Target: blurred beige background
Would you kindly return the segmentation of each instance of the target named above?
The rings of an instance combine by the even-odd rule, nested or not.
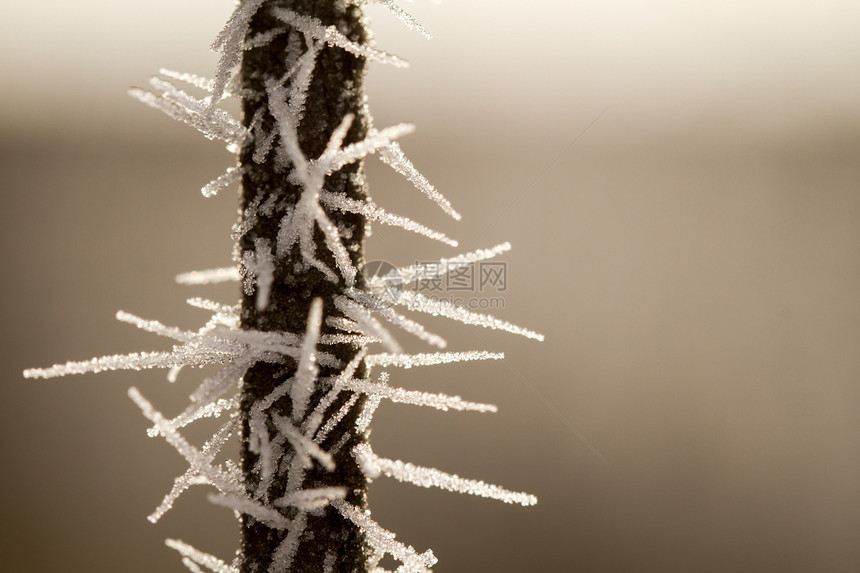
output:
[[[410,71],[372,67],[368,89],[377,124],[414,121],[419,131],[403,141],[404,150],[465,216],[456,224],[385,167],[369,162],[371,192],[380,204],[457,237],[465,251],[511,240],[505,306],[496,315],[547,334],[544,343],[427,319],[457,350],[488,348],[507,353],[506,361],[393,372],[393,383],[498,404],[498,415],[427,412],[389,404],[379,410],[372,435],[377,452],[537,494],[539,505],[523,508],[380,480],[371,486],[374,517],[420,551],[431,546],[441,561],[436,571],[860,571],[860,24],[860,3],[845,1],[658,2],[538,0],[531,2],[417,2],[407,5],[436,36],[429,44],[376,6],[370,11],[380,46],[412,61]],[[235,300],[235,287],[180,287],[171,281],[178,272],[228,264],[235,191],[205,201],[197,190],[232,161],[222,148],[124,95],[161,67],[208,74],[216,61],[205,49],[232,9],[230,0],[151,0],[145,3],[47,0],[38,3],[6,2],[0,28],[0,174],[4,194],[3,233],[2,539],[3,570],[27,572],[182,571],[182,564],[161,540],[174,536],[226,558],[235,550],[236,524],[228,511],[208,505],[203,488],[190,491],[157,526],[144,520],[185,467],[170,446],[145,436],[146,423],[125,393],[134,384],[164,412],[178,412],[198,377],[193,374],[170,386],[161,372],[106,374],[49,381],[24,381],[23,368],[111,353],[166,348],[167,342],[114,321],[117,309],[196,329],[205,316],[183,304],[189,295]],[[369,247],[371,257],[404,264],[454,252],[397,230],[377,228]],[[206,428],[188,434],[202,442]]]

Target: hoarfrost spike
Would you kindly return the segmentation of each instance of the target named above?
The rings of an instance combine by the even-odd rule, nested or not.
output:
[[[540,341],[544,339],[543,335],[496,318],[488,315],[472,312],[451,303],[443,299],[431,299],[419,293],[404,291],[397,302],[404,305],[410,310],[418,311],[435,316],[440,315],[470,325],[475,325],[487,328],[505,331]]]
[[[354,453],[359,460],[363,470],[370,476],[386,475],[402,482],[408,482],[421,487],[436,487],[450,491],[495,499],[508,503],[514,503],[526,506],[537,504],[537,498],[530,494],[515,492],[478,480],[462,478],[454,474],[449,474],[436,469],[379,457],[371,451],[369,446],[365,445],[356,446]]]
[[[128,392],[129,397],[136,403],[146,417],[155,424],[159,431],[165,438],[188,462],[194,470],[206,479],[222,492],[241,496],[243,489],[242,485],[229,474],[222,469],[211,465],[211,461],[208,455],[203,453],[192,446],[177,432],[171,426],[167,420],[158,412],[151,405],[139,392],[136,388],[132,387]]]
[[[398,282],[404,284],[420,279],[428,279],[440,277],[465,266],[489,259],[511,250],[511,244],[506,242],[488,249],[481,249],[449,258],[443,258],[437,261],[398,268],[397,273],[392,275]]]
[[[310,511],[316,509],[327,506],[335,499],[343,499],[346,495],[346,489],[342,487],[326,487],[303,490],[291,493],[273,502],[276,506],[283,507],[295,506],[306,511]]]
[[[407,390],[400,388],[393,388],[382,382],[376,383],[364,380],[350,380],[343,384],[346,389],[367,394],[377,398],[387,398],[393,402],[398,403],[430,407],[445,411],[450,410],[465,410],[483,412],[497,412],[496,406],[489,404],[484,404],[465,401],[458,396],[450,396],[443,394],[436,394],[418,391]]]
[[[428,572],[437,561],[431,549],[419,555],[413,547],[405,545],[395,539],[395,534],[384,529],[367,514],[346,501],[335,500],[331,503],[342,515],[360,527],[367,536],[370,544],[381,553],[388,554],[403,563],[405,571]]]
[[[166,539],[165,544],[178,552],[184,557],[198,564],[206,567],[214,573],[239,573],[238,568],[228,565],[223,561],[207,553],[200,551],[189,545],[179,540],[173,539]]]
[[[213,110],[223,96],[229,82],[232,69],[239,64],[240,59],[243,49],[242,45],[248,29],[251,19],[265,0],[241,0],[234,12],[221,32],[215,39],[210,47],[213,51],[220,51],[221,55],[214,80],[210,106]]]
[[[405,177],[420,191],[426,195],[455,220],[460,220],[461,216],[451,205],[449,201],[416,169],[412,163],[405,155],[399,145],[393,141],[391,144],[381,149],[378,155],[382,161],[390,166],[397,172]]]
[[[457,241],[448,237],[441,232],[435,231],[405,217],[389,213],[371,202],[361,202],[326,191],[320,191],[320,200],[330,207],[345,211],[362,215],[371,221],[375,221],[385,224],[400,227],[406,230],[414,232],[454,247],[458,245]]]
[[[183,565],[185,565],[187,569],[193,573],[204,573],[204,571],[193,561],[189,558],[183,556],[182,561]]]
[[[400,58],[369,46],[356,43],[351,41],[333,26],[323,26],[319,20],[313,17],[303,16],[285,8],[272,8],[273,15],[285,23],[292,25],[296,29],[328,44],[339,47],[355,55],[399,67],[408,67],[408,62]]]
[[[214,80],[200,76],[195,74],[178,72],[164,68],[160,68],[158,74],[166,78],[176,80],[211,93],[214,89]]]
[[[24,378],[53,378],[76,374],[93,373],[118,370],[139,370],[153,368],[170,368],[187,365],[202,366],[210,361],[211,357],[206,358],[200,357],[199,360],[193,362],[187,357],[168,352],[143,352],[120,355],[110,355],[83,361],[73,361],[62,364],[58,364],[48,368],[40,368],[28,369],[24,371]]]
[[[286,518],[277,511],[249,498],[232,495],[225,495],[209,494],[208,499],[211,503],[229,508],[239,513],[247,514],[275,529],[284,529],[288,526],[289,522]]]
[[[240,275],[237,267],[227,267],[198,271],[187,272],[176,276],[175,281],[180,284],[191,285],[200,285],[236,281],[240,281]]]
[[[244,171],[241,167],[236,166],[228,168],[225,173],[221,175],[204,186],[201,190],[203,196],[208,198],[215,196],[220,191],[237,181],[241,178]]]
[[[454,362],[504,359],[504,354],[484,351],[471,351],[465,352],[402,354],[381,353],[368,355],[366,361],[367,366],[378,366],[387,367],[392,366],[407,369],[414,367],[453,363]]]
[[[388,8],[400,20],[411,30],[415,30],[421,33],[426,39],[431,39],[432,37],[428,30],[418,22],[407,12],[392,0],[359,0],[360,2],[367,3],[376,3],[381,4]]]

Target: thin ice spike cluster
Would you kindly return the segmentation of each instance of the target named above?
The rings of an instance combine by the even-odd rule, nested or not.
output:
[[[391,214],[371,202],[362,202],[334,193],[323,191],[320,194],[320,199],[326,206],[343,211],[360,214],[368,220],[399,227],[428,237],[454,247],[458,245],[457,241],[448,237],[442,233],[428,228],[406,217]]]
[[[378,557],[376,565],[383,555],[390,554],[404,565],[399,570],[420,573],[429,572],[431,567],[438,561],[431,549],[419,554],[410,546],[405,545],[395,539],[395,534],[388,531],[371,519],[369,515],[347,502],[338,500],[331,502],[333,506],[345,517],[354,523],[366,533],[369,542]]]
[[[349,0],[353,3],[358,4],[370,4],[375,3],[380,4],[386,7],[411,30],[419,31],[426,39],[431,39],[432,37],[429,31],[422,25],[410,14],[392,0]]]
[[[289,9],[276,7],[272,9],[273,16],[307,35],[331,45],[341,48],[357,56],[382,63],[389,64],[399,67],[407,67],[409,63],[398,57],[376,49],[371,46],[358,44],[351,41],[334,26],[323,26],[319,20],[315,18],[298,14]]]
[[[198,550],[191,546],[179,540],[171,539],[167,539],[164,544],[180,553],[183,558],[183,562],[187,561],[196,565],[201,565],[215,573],[239,573],[238,567],[232,564],[229,565],[216,557]]]
[[[135,88],[130,90],[130,94],[143,103],[159,110],[177,120],[192,126],[209,139],[220,139],[227,143],[230,150],[238,151],[240,145],[247,135],[247,131],[238,120],[229,115],[226,111],[211,107],[208,98],[199,99],[172,84],[169,80],[156,76],[150,79],[151,87],[161,93],[154,93]]]
[[[544,339],[543,335],[485,314],[473,312],[443,299],[432,299],[418,292],[404,291],[400,297],[399,304],[403,304],[410,310],[422,312],[435,316],[440,315],[466,324],[480,326],[487,328],[505,331],[540,341]]]
[[[508,243],[425,264],[402,267],[388,277],[370,277],[362,284],[345,246],[347,238],[327,214],[333,210],[359,215],[366,220],[395,226],[456,247],[456,241],[415,221],[388,212],[369,200],[363,202],[326,188],[326,177],[374,153],[454,219],[461,216],[405,155],[396,140],[414,130],[408,123],[369,132],[363,140],[343,145],[354,116],[342,117],[320,156],[310,159],[299,143],[298,133],[318,55],[325,46],[344,50],[355,56],[403,68],[407,62],[368,43],[353,42],[335,27],[279,6],[267,8],[282,25],[248,38],[251,18],[268,4],[263,0],[242,0],[211,46],[221,56],[213,79],[162,69],[150,82],[152,91],[132,89],[133,97],[202,132],[207,138],[223,140],[232,152],[251,144],[255,163],[270,157],[302,191],[296,205],[279,204],[277,198],[251,200],[232,233],[236,241],[253,228],[259,217],[283,212],[276,240],[254,239],[253,248],[237,254],[234,266],[185,273],[175,277],[179,284],[199,285],[239,280],[259,312],[269,307],[277,261],[297,249],[306,268],[315,268],[341,289],[328,310],[315,298],[303,332],[257,331],[240,328],[240,308],[194,297],[187,303],[212,314],[196,333],[119,311],[116,319],[174,341],[172,350],[115,355],[27,370],[24,377],[43,378],[116,370],[167,369],[172,383],[184,367],[219,366],[191,392],[189,405],[171,418],[162,414],[134,387],[128,394],[152,425],[147,434],[162,437],[184,457],[189,466],[148,519],[156,523],[191,485],[213,486],[210,502],[252,517],[269,528],[286,532],[268,570],[273,573],[292,569],[310,517],[328,508],[363,532],[371,551],[369,571],[384,571],[378,564],[388,554],[401,563],[396,572],[428,572],[437,560],[430,549],[420,554],[370,518],[370,513],[348,502],[345,486],[305,487],[305,478],[312,469],[335,470],[335,456],[346,442],[328,438],[348,420],[355,425],[341,434],[367,436],[375,412],[383,401],[448,410],[495,412],[497,407],[448,395],[392,387],[388,371],[373,379],[356,376],[359,367],[411,368],[460,362],[505,359],[501,353],[478,351],[405,354],[389,327],[393,326],[437,348],[445,348],[447,341],[392,308],[396,306],[541,340],[539,333],[409,291],[405,286],[418,278],[438,277],[510,250]],[[266,82],[267,109],[276,124],[267,132],[259,112],[247,127],[218,106],[223,99],[250,97],[238,87],[236,70],[246,50],[264,46],[292,29],[303,41],[283,78]],[[378,457],[366,441],[348,451],[368,480],[384,476],[423,487],[433,487],[524,505],[534,505],[536,497],[408,462]],[[251,406],[246,421],[239,411],[242,379],[257,362],[297,367],[287,379]],[[177,551],[191,572],[240,573],[240,556],[230,563],[169,538],[166,544]],[[258,456],[252,482],[232,460],[217,461],[219,453],[244,420],[248,427],[248,448]],[[227,417],[213,436],[198,448],[185,439],[179,431],[197,419]],[[209,198],[242,178],[246,170],[238,164],[203,186],[202,194]],[[429,37],[429,32],[392,0],[347,0],[353,4],[381,3],[407,26]],[[347,343],[355,349],[355,357],[346,364],[326,348]],[[321,231],[333,268],[323,261],[313,235]],[[276,475],[286,475],[286,487],[279,497],[268,493]],[[323,570],[336,571],[338,555],[329,551],[324,557]],[[280,414],[272,405],[288,396],[292,411]],[[397,294],[393,302],[380,296],[382,286]],[[198,98],[176,84],[206,93]],[[358,416],[348,416],[364,396]],[[321,366],[337,373],[320,377]],[[311,402],[313,393],[323,393],[322,401]],[[369,352],[373,344],[381,344],[384,351]]]
[[[397,403],[426,406],[445,411],[450,410],[466,410],[482,412],[496,412],[497,408],[493,405],[464,401],[458,396],[451,396],[443,394],[436,394],[419,391],[411,391],[400,388],[393,388],[387,384],[388,374],[384,372],[379,382],[373,382],[362,379],[354,379],[346,381],[343,385],[346,389],[376,397],[385,398]]]
[[[488,249],[481,249],[449,258],[445,258],[429,263],[417,264],[397,269],[397,273],[387,279],[393,280],[400,284],[407,284],[419,278],[426,280],[441,277],[459,269],[496,256],[511,250],[511,244],[506,242]]]

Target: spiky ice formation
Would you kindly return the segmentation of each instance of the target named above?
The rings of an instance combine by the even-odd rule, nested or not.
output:
[[[388,372],[369,378],[371,367],[411,368],[467,361],[504,359],[502,354],[481,351],[404,354],[391,325],[439,349],[446,341],[379,298],[379,285],[364,276],[364,233],[371,221],[397,226],[453,246],[456,241],[413,220],[386,211],[371,201],[364,186],[363,160],[374,153],[456,220],[461,216],[406,157],[396,140],[414,129],[406,124],[374,129],[361,88],[365,62],[371,60],[402,67],[405,61],[375,47],[364,27],[360,6],[371,1],[385,5],[400,21],[429,37],[426,30],[391,0],[349,0],[345,2],[242,0],[211,47],[221,55],[214,79],[162,69],[151,82],[152,91],[132,90],[132,96],[238,151],[238,163],[202,188],[208,198],[240,180],[242,189],[241,215],[231,234],[237,243],[233,266],[181,274],[176,281],[189,286],[240,280],[243,294],[237,307],[194,297],[187,302],[212,314],[199,331],[187,331],[120,311],[117,319],[174,341],[173,350],[115,355],[25,371],[27,377],[42,378],[119,369],[167,368],[172,383],[183,368],[215,364],[219,368],[190,393],[190,404],[172,418],[162,414],[133,387],[128,394],[153,425],[147,434],[165,438],[190,464],[149,518],[154,523],[194,484],[215,487],[209,501],[241,515],[243,548],[231,563],[175,540],[167,540],[189,570],[228,573],[302,571],[383,571],[378,564],[388,554],[400,563],[397,572],[427,572],[437,561],[431,550],[418,553],[370,518],[365,491],[369,480],[382,477],[525,505],[535,504],[534,496],[407,462],[376,456],[367,439],[374,413],[383,402],[448,410],[495,412],[497,407],[453,396],[393,387]],[[508,251],[511,245],[505,244],[398,270],[393,305],[541,340],[541,335],[499,319],[425,298],[404,288],[416,277],[440,276]],[[210,417],[226,417],[214,435],[198,448],[180,434],[187,424]],[[226,442],[238,433],[241,440],[240,460],[216,460]],[[235,119],[218,105],[231,96],[241,100],[242,119]],[[200,98],[177,84],[205,93]]]

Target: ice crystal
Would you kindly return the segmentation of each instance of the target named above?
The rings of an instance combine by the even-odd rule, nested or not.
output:
[[[381,149],[379,153],[380,159],[409,180],[417,189],[421,191],[440,206],[444,211],[456,220],[460,220],[461,216],[451,205],[447,199],[419,172],[405,155],[397,143],[393,142],[391,144]]]
[[[231,70],[239,64],[244,42],[252,16],[259,10],[265,0],[242,0],[237,6],[227,23],[210,47],[214,51],[220,51],[221,55],[213,84],[212,95],[209,105],[214,109],[223,95],[231,78]]]
[[[393,352],[398,353],[403,349],[386,328],[384,328],[371,314],[369,310],[349,299],[345,297],[336,297],[335,300],[336,307],[349,317],[353,319],[362,333],[378,338],[384,346]]]
[[[237,512],[250,515],[259,521],[275,529],[285,529],[289,524],[288,520],[278,511],[252,499],[233,495],[223,495],[211,494],[207,497],[211,503],[232,509]]]
[[[440,315],[470,325],[475,325],[505,331],[541,341],[544,339],[543,335],[496,318],[488,315],[473,312],[458,306],[444,299],[433,299],[417,292],[404,291],[397,303],[406,305],[409,310],[419,311],[435,316]]]
[[[332,505],[345,517],[354,523],[365,532],[369,543],[381,556],[388,553],[403,564],[402,570],[410,572],[428,572],[437,561],[431,549],[419,555],[413,547],[405,545],[397,540],[395,534],[384,529],[367,514],[344,500],[333,500]]]
[[[294,492],[274,501],[275,505],[281,507],[295,506],[307,511],[327,506],[333,499],[343,499],[346,495],[346,488],[340,487],[326,487],[322,488],[315,488]]]
[[[354,393],[338,410],[335,414],[326,420],[325,425],[320,429],[315,438],[316,443],[322,443],[327,437],[330,432],[334,429],[353,407],[357,401],[360,395],[359,393]]]
[[[142,352],[107,356],[83,361],[72,361],[46,368],[36,368],[24,370],[24,378],[52,378],[75,374],[96,373],[115,370],[139,370],[153,368],[171,368],[179,366],[202,366],[214,362],[215,355],[205,356],[199,354],[194,357],[184,356],[170,352]]]
[[[180,284],[191,285],[199,285],[235,281],[240,280],[240,275],[238,267],[229,267],[187,272],[176,276],[175,281]]]
[[[192,485],[206,485],[210,484],[207,478],[196,471],[192,466],[183,475],[176,478],[173,489],[167,494],[160,505],[147,518],[150,522],[155,523],[172,507],[175,500],[187,489]],[[210,461],[214,458],[235,430],[236,423],[235,419],[231,419],[218,430],[212,438],[205,443],[201,450],[202,454]],[[175,423],[170,422],[173,427],[178,427]]]
[[[381,402],[381,396],[377,395],[372,395],[366,401],[363,409],[357,420],[356,425],[358,431],[363,433],[367,430],[372,420],[374,414]]]
[[[412,280],[438,277],[510,250],[508,243],[448,258],[403,267],[383,279],[394,295],[391,299],[380,296],[381,278],[369,277],[362,281],[346,247],[351,231],[331,221],[335,210],[359,215],[364,221],[392,225],[456,247],[456,241],[415,221],[386,211],[369,199],[360,201],[326,187],[327,176],[374,153],[454,219],[461,219],[450,203],[413,165],[395,140],[415,130],[407,123],[378,130],[371,128],[363,139],[344,145],[355,116],[340,117],[321,155],[309,159],[297,136],[319,56],[324,47],[344,50],[358,57],[401,67],[407,62],[368,43],[353,42],[337,27],[262,0],[241,0],[210,48],[221,55],[213,79],[163,69],[150,80],[151,91],[131,90],[133,97],[202,132],[207,138],[224,140],[232,152],[247,144],[257,164],[270,159],[301,192],[295,204],[286,204],[275,194],[258,196],[245,206],[231,236],[238,241],[263,217],[281,216],[276,238],[258,239],[234,254],[234,266],[189,272],[175,277],[178,283],[194,286],[238,280],[258,311],[266,310],[276,288],[275,270],[287,254],[297,252],[302,266],[319,270],[339,293],[331,298],[334,308],[323,308],[322,299],[314,299],[302,332],[241,330],[240,307],[194,297],[187,303],[212,314],[201,329],[192,332],[120,311],[116,319],[174,341],[172,350],[112,355],[24,371],[27,378],[42,378],[125,369],[165,368],[172,383],[184,367],[217,366],[191,393],[189,405],[171,418],[162,414],[134,387],[127,393],[152,424],[146,433],[166,439],[189,464],[148,518],[156,523],[191,485],[214,486],[210,502],[251,517],[270,528],[285,532],[268,569],[271,573],[290,570],[307,533],[308,516],[333,511],[362,531],[371,549],[370,571],[381,571],[379,561],[387,554],[400,562],[397,572],[426,572],[437,562],[431,550],[419,553],[371,519],[369,512],[346,501],[348,491],[344,486],[310,487],[305,479],[311,469],[335,470],[335,456],[354,434],[366,438],[375,412],[383,401],[446,410],[495,412],[497,407],[456,396],[392,387],[388,371],[371,379],[366,371],[374,367],[409,368],[468,361],[504,359],[502,353],[471,351],[406,354],[385,322],[441,350],[447,342],[392,306],[543,340],[539,333],[406,289]],[[525,505],[537,503],[534,496],[422,466],[377,456],[365,440],[348,452],[368,479],[384,475],[396,480]],[[261,47],[288,33],[285,75],[265,81],[265,93],[249,94],[238,87],[235,71],[245,51]],[[240,414],[240,388],[249,369],[259,362],[282,365],[291,374]],[[192,572],[239,573],[239,557],[231,564],[171,538],[166,544],[180,553],[183,564]],[[247,423],[248,448],[258,456],[250,479],[232,459],[217,463],[216,457],[242,424]],[[179,431],[197,419],[227,416],[213,436],[200,447],[193,446]],[[266,98],[263,106],[243,125],[218,105],[225,98]],[[236,164],[201,188],[204,196],[211,197],[247,174],[247,168]],[[406,25],[429,37],[428,32],[392,0],[347,0],[351,4],[381,3]],[[264,8],[279,24],[249,38],[250,20]],[[330,346],[346,344],[356,349],[348,364],[335,357]],[[322,558],[324,571],[335,571],[338,555],[329,551]],[[268,492],[275,477],[286,484],[276,498]],[[176,86],[181,83],[208,94],[199,98]],[[283,398],[293,409],[281,412],[274,405]],[[377,343],[384,351],[368,352]],[[331,370],[320,377],[320,365]],[[329,439],[336,430],[342,430],[340,437]],[[275,123],[263,120],[267,111]],[[316,251],[325,248],[330,258]]]
[[[427,280],[443,276],[465,266],[492,258],[511,249],[510,243],[506,242],[488,249],[482,249],[449,258],[443,258],[437,261],[421,263],[397,269],[392,278],[399,283],[409,283],[419,278]]]
[[[322,191],[319,199],[328,206],[343,211],[360,214],[369,220],[399,227],[431,238],[455,247],[459,243],[440,232],[435,231],[405,217],[391,214],[371,202],[361,202],[332,192]]]
[[[452,363],[453,362],[484,360],[497,360],[504,359],[504,354],[484,351],[463,352],[404,354],[381,353],[368,355],[365,362],[369,366],[377,365],[384,367],[393,366],[408,369],[413,367]]]
[[[202,187],[201,191],[204,197],[211,197],[215,195],[220,191],[241,178],[244,171],[240,166],[227,168],[226,172]]]
[[[214,91],[215,84],[214,80],[200,76],[195,74],[179,72],[164,68],[160,68],[158,74],[166,78],[176,80],[211,93]]]
[[[171,444],[186,460],[194,471],[203,477],[220,491],[226,494],[241,494],[244,489],[243,484],[227,471],[222,468],[212,465],[212,460],[210,455],[199,450],[190,445],[172,426],[140,393],[136,388],[132,387],[128,391],[129,396],[138,406],[146,417],[154,423],[167,442]]]
[[[275,262],[269,241],[257,237],[255,241],[255,250],[244,252],[242,260],[243,266],[246,272],[244,288],[247,295],[256,292],[256,307],[258,311],[267,308],[272,283],[274,279]]]
[[[300,510],[288,524],[288,534],[277,549],[274,555],[269,571],[288,571],[291,567],[302,536],[304,532],[306,524],[307,516],[306,512]]]
[[[370,316],[371,321],[370,311],[374,312],[392,324],[428,343],[439,348],[445,348],[448,344],[443,338],[427,331],[422,325],[397,313],[387,306],[387,301],[381,300],[371,293],[352,290],[348,292],[349,297],[339,297],[334,301],[341,307],[348,309],[356,316]],[[400,352],[400,345],[389,335],[387,347],[395,353]]]
[[[393,388],[381,381],[376,383],[361,379],[348,380],[344,385],[347,389],[380,398],[387,398],[393,402],[407,404],[430,407],[442,410],[452,409],[457,410],[471,410],[481,412],[496,412],[497,408],[493,405],[470,402],[462,400],[459,396],[450,396],[443,394],[436,394],[419,391],[412,391],[401,388]]]
[[[298,14],[289,9],[276,7],[272,9],[272,13],[279,19],[300,31],[326,43],[339,47],[355,55],[398,67],[407,67],[408,63],[400,58],[369,46],[355,43],[351,41],[333,26],[323,26],[319,20],[315,18]]]
[[[205,566],[214,573],[239,573],[238,568],[227,564],[223,561],[207,553],[200,551],[189,545],[179,540],[171,539],[166,539],[165,544],[178,552],[186,559],[194,563]]]
[[[366,3],[376,3],[384,5],[386,7],[411,30],[417,30],[424,36],[429,39],[432,37],[427,29],[423,26],[412,16],[406,11],[392,0],[358,0],[359,2]]]
[[[209,139],[220,139],[228,143],[228,149],[236,150],[247,134],[245,128],[241,126],[240,122],[221,109],[210,109],[208,101],[197,98],[174,86],[168,81],[153,76],[150,81],[152,87],[162,92],[158,95],[136,88],[129,91],[133,97],[146,104],[161,111],[175,119],[191,125]]]
[[[419,466],[409,463],[379,457],[371,451],[369,445],[363,444],[356,447],[354,454],[365,472],[370,476],[376,477],[382,474],[402,482],[408,482],[421,487],[436,487],[454,492],[465,493],[477,496],[495,499],[508,503],[515,503],[526,506],[537,504],[537,498],[529,494],[510,491],[501,487],[478,480],[462,478],[454,474],[449,474],[433,468]]]
[[[182,563],[193,573],[204,573],[203,569],[202,569],[193,561],[189,558],[183,556]]]

